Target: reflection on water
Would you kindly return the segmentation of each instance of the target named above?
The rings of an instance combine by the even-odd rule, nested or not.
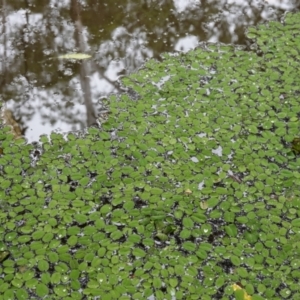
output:
[[[2,1],[1,36],[0,50],[1,60],[1,76],[0,81],[2,101],[6,102],[6,108],[12,110],[15,118],[26,130],[25,134],[29,141],[38,140],[39,135],[58,129],[66,131],[83,129],[87,125],[94,124],[103,104],[100,99],[107,94],[121,91],[117,81],[119,76],[127,74],[139,67],[147,59],[151,57],[159,59],[161,52],[187,51],[195,47],[199,41],[203,41],[245,44],[244,33],[245,27],[268,19],[279,19],[285,11],[298,9],[300,6],[296,0],[245,1],[211,0],[206,1],[186,0],[135,1],[123,0],[110,1],[88,0],[81,4],[75,0],[53,0],[46,6],[43,1],[36,0],[21,2],[17,0]],[[93,57],[85,60],[69,60],[58,57],[69,52],[87,53]]]

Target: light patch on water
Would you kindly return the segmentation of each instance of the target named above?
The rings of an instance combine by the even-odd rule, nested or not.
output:
[[[176,44],[174,48],[176,51],[187,52],[192,49],[196,47],[198,45],[199,41],[199,40],[196,36],[190,35],[189,36],[182,38],[179,39]]]
[[[196,6],[198,6],[202,3],[201,2],[200,0],[173,0],[175,8],[176,8],[177,12],[179,12],[179,13],[187,11],[187,9],[191,9]]]
[[[221,146],[217,146],[219,147],[215,149],[212,149],[212,153],[217,155],[221,157],[222,155],[222,147]]]
[[[206,182],[203,181],[199,183],[198,186],[198,190],[202,190],[204,186],[204,183]]]
[[[196,163],[199,162],[198,158],[196,157],[192,157],[191,160]]]

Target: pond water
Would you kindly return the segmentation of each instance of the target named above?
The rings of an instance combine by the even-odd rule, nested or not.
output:
[[[70,0],[51,0],[47,2],[36,0],[25,1],[13,0],[8,1],[2,0],[2,6],[0,56],[0,68],[1,72],[0,83],[1,91],[0,100],[4,102],[5,109],[12,112],[12,117],[23,129],[25,135],[29,142],[38,141],[41,134],[49,134],[52,130],[67,131],[80,130],[94,123],[105,109],[103,99],[111,93],[122,92],[117,79],[140,67],[148,59],[153,57],[159,60],[162,52],[187,51],[196,47],[198,43],[203,41],[239,44],[246,44],[244,31],[247,26],[270,20],[279,20],[286,11],[299,10],[300,6],[299,1],[283,0],[254,1],[238,0],[234,1],[228,0],[151,0],[118,0],[112,1],[88,0],[84,1]],[[69,53],[81,53],[88,54],[90,58],[79,60],[60,57]]]

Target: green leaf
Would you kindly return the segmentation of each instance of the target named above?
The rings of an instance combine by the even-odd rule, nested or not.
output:
[[[232,237],[236,237],[238,232],[237,227],[233,224],[231,224],[225,227],[225,229],[226,233],[230,236]]]
[[[242,263],[241,262],[240,258],[234,255],[231,256],[231,261],[233,265],[238,266]]]
[[[178,279],[176,278],[170,278],[169,281],[170,286],[174,288],[176,288],[176,287],[178,284]]]
[[[38,267],[41,272],[46,271],[49,269],[49,263],[45,260],[40,260],[38,263]]]
[[[193,251],[197,248],[196,247],[195,243],[187,241],[188,242],[184,242],[182,245],[183,248],[188,251]]]
[[[132,254],[136,257],[145,257],[146,254],[145,251],[139,248],[135,248],[132,250]]]
[[[300,227],[300,218],[297,218],[293,220],[292,221],[291,223],[293,227]]]
[[[245,231],[244,238],[251,244],[255,243],[258,239],[258,233],[256,232],[251,232],[247,231],[246,233]]]
[[[235,297],[236,300],[245,300],[245,293],[243,289],[238,289],[240,290],[236,290],[234,293]]]
[[[37,296],[42,297],[44,297],[48,295],[49,294],[49,290],[47,286],[46,285],[42,283],[38,283],[36,287],[36,292]]]
[[[192,219],[185,217],[182,222],[183,222],[183,226],[187,228],[192,228],[194,227],[194,223]]]

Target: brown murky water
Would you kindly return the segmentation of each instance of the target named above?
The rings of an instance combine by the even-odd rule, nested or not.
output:
[[[53,130],[68,131],[82,129],[88,125],[93,124],[102,109],[101,99],[111,93],[120,91],[118,78],[135,70],[149,58],[154,57],[158,60],[162,52],[187,51],[197,46],[198,42],[203,41],[245,44],[244,30],[248,26],[272,19],[278,21],[286,11],[299,10],[300,4],[298,0],[279,0],[257,1],[238,0],[234,1],[216,0],[118,0],[112,1],[88,0],[84,1],[70,0],[53,0],[49,1],[31,0],[2,0],[1,12],[0,73],[1,101],[5,102],[5,108],[13,112],[12,118],[24,128],[28,141],[38,141],[40,134],[48,134]],[[69,60],[58,57],[69,52],[87,53],[92,57],[84,60]]]

